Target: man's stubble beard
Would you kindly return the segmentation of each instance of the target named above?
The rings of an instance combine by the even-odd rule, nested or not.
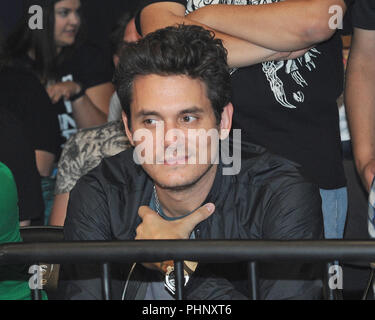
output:
[[[190,189],[202,179],[211,169],[211,168],[215,165],[211,163],[203,173],[199,176],[193,179],[192,181],[184,183],[183,185],[174,185],[176,186],[167,185],[160,183],[154,180],[153,179],[154,184],[162,189],[166,190],[179,192],[180,191],[185,191]]]

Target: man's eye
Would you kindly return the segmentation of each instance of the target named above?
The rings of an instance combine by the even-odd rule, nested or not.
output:
[[[184,122],[188,123],[196,120],[197,118],[193,116],[185,116],[182,118],[183,122]]]
[[[144,123],[147,125],[154,125],[158,122],[157,121],[156,119],[148,119],[144,120]]]

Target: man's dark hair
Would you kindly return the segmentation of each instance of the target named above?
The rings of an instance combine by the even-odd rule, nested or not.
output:
[[[135,43],[131,43],[126,46],[121,53],[119,66],[116,71],[114,80],[117,88],[117,92],[123,109],[130,120],[131,115],[130,112],[130,104],[132,101],[132,90],[135,77],[149,75],[153,74],[161,76],[184,75],[203,81],[206,85],[208,98],[210,101],[218,123],[220,123],[222,110],[230,101],[231,90],[229,69],[227,63],[227,52],[220,39],[215,39],[213,33],[198,26],[190,25],[180,25],[176,27],[169,27],[161,29],[149,34]]]

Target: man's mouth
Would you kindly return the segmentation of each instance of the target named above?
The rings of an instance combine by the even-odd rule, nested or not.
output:
[[[164,160],[164,165],[178,165],[187,164],[188,162],[189,157],[188,156],[184,156],[182,157],[172,157]]]

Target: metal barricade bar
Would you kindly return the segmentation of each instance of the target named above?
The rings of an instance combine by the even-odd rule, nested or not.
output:
[[[235,240],[131,240],[129,241],[93,241],[26,243],[13,243],[0,245],[0,264],[32,263],[36,260],[51,263],[91,263],[116,262],[120,263],[133,262],[155,262],[171,260],[181,261],[185,260],[218,263],[222,262],[257,261],[267,262],[280,261],[291,261],[308,262],[319,261],[324,262],[336,260],[347,261],[375,261],[375,240],[363,241],[329,240],[313,241],[314,240],[294,241]]]
[[[183,299],[184,276],[183,272],[183,260],[196,261],[210,263],[221,263],[250,261],[248,265],[249,280],[252,300],[259,299],[257,267],[257,262],[279,262],[294,261],[311,263],[315,262],[340,261],[375,261],[375,241],[317,240],[285,241],[243,240],[132,240],[128,241],[94,241],[35,243],[12,243],[0,245],[0,265],[11,264],[25,264],[37,261],[44,261],[50,263],[95,263],[102,264],[102,273],[103,295],[104,299],[111,299],[110,263],[157,262],[171,260],[175,260],[175,287],[177,299]],[[33,294],[36,300],[39,296],[36,290]]]
[[[183,291],[185,280],[184,276],[183,261],[174,261],[175,281],[175,292],[176,300],[183,300]]]
[[[258,280],[257,263],[252,261],[248,263],[248,268],[249,286],[250,296],[250,300],[258,300],[259,298],[259,287]]]
[[[102,282],[103,296],[104,300],[111,300],[111,284],[110,267],[109,263],[105,263],[103,264],[102,265]]]
[[[32,300],[42,300],[42,296],[41,291],[40,289],[32,289],[31,292],[31,296]]]

